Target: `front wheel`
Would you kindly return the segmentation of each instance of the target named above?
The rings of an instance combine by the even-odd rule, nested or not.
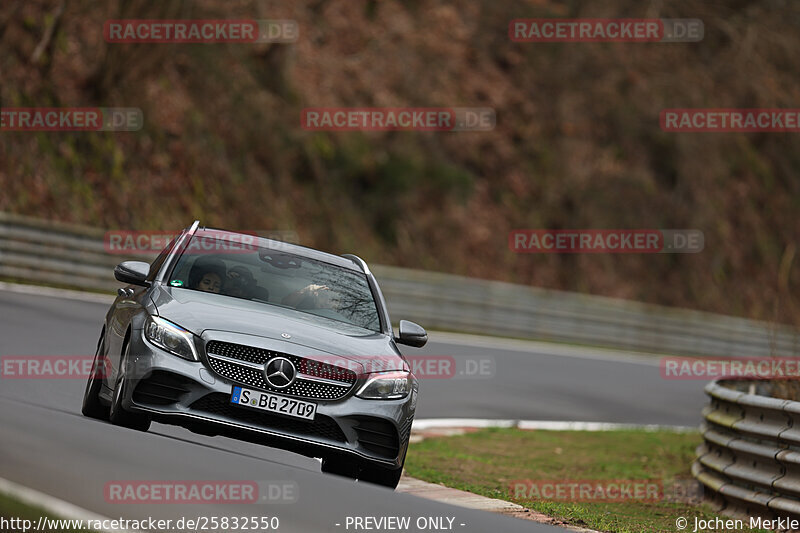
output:
[[[341,458],[331,457],[333,458],[323,458],[321,469],[322,472],[347,478],[353,480],[357,479],[358,471],[358,464],[354,460]]]
[[[87,382],[84,394],[82,406],[82,415],[101,420],[108,420],[109,416],[109,408],[101,403],[99,395],[102,385],[102,377],[106,368],[105,363],[106,359],[103,357],[104,345],[104,336],[101,332],[101,337],[98,343],[98,347],[94,359],[90,375]]]
[[[120,362],[120,367],[114,390],[113,399],[110,409],[109,418],[112,424],[140,431],[147,431],[151,424],[151,418],[145,414],[137,413],[133,413],[125,410],[122,404],[126,387],[128,383],[125,370],[129,358],[130,350],[130,341],[125,346],[124,354]]]

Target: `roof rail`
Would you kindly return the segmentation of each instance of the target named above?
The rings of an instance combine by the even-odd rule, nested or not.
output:
[[[357,256],[353,254],[342,254],[342,257],[349,259],[355,263],[366,275],[371,275],[371,272],[367,264],[364,260]]]

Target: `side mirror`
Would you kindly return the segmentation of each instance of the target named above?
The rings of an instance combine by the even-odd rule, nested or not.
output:
[[[428,338],[425,329],[413,322],[405,320],[401,320],[399,324],[399,337],[396,339],[398,343],[414,347],[423,347],[427,342]]]
[[[116,266],[114,270],[114,275],[117,280],[124,283],[142,286],[146,286],[149,284],[146,280],[151,266],[148,263],[139,261],[125,261]]]

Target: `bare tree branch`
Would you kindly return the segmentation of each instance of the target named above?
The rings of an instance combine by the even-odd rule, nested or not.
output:
[[[45,31],[44,35],[32,54],[30,61],[35,64],[38,64],[43,55],[47,53],[47,61],[48,65],[52,56],[53,38],[57,31],[60,25],[62,16],[65,8],[65,0],[61,0],[53,13],[53,19]]]

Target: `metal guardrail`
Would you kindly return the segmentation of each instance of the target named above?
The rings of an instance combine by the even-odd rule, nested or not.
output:
[[[113,291],[121,285],[113,277],[113,267],[120,262],[131,258],[111,254],[106,251],[103,240],[105,232],[95,228],[66,224],[0,212],[0,277],[48,283],[76,288]],[[149,261],[154,258],[154,254],[150,256],[138,255],[138,259]]]
[[[770,520],[780,517],[800,518],[800,402],[778,399],[756,394],[756,385],[744,382],[713,381],[704,388],[712,400],[703,410],[704,421],[701,428],[704,440],[697,450],[697,459],[692,467],[693,476],[704,485],[706,495],[719,511],[738,517],[760,517]],[[750,391],[738,390],[747,387]]]
[[[749,356],[792,355],[800,353],[800,333],[792,328],[734,317],[607,298],[389,266],[373,265],[372,269],[379,281],[394,320],[402,318],[416,321],[428,328],[511,337],[582,344],[659,353],[722,356]],[[114,291],[120,284],[113,279],[112,266],[129,257],[107,253],[103,244],[104,230],[47,221],[0,212],[0,276],[80,288]],[[149,260],[153,258],[139,255],[134,259]]]

